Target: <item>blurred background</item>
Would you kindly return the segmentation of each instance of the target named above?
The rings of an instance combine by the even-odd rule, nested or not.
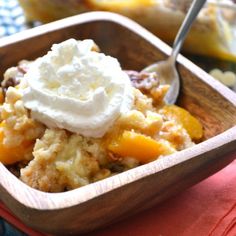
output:
[[[193,0],[68,0],[64,1],[60,0],[0,0],[0,37],[6,36],[46,23],[81,13],[91,11],[109,11],[118,13],[126,16],[136,21],[167,43],[171,45],[190,5]],[[185,42],[182,52],[185,56],[197,64],[227,86],[236,91],[236,77],[235,73],[236,69],[236,5],[234,0],[209,0],[199,15],[197,21],[193,26]]]

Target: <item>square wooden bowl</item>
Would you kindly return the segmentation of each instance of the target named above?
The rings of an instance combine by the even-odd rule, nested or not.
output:
[[[182,56],[178,56],[178,67],[182,82],[182,86],[178,104],[188,110],[194,115],[199,118],[204,127],[204,141],[191,148],[185,150],[106,179],[74,190],[62,193],[46,193],[30,188],[14,176],[0,162],[0,198],[9,209],[27,225],[40,231],[58,235],[63,235],[84,233],[107,225],[158,203],[207,177],[225,166],[232,161],[236,152],[236,95],[188,60]],[[70,38],[82,39],[89,38],[94,39],[104,53],[117,57],[124,69],[140,70],[144,67],[156,61],[166,58],[170,52],[170,48],[160,40],[137,24],[126,18],[113,13],[95,12],[76,16],[20,33],[0,40],[0,74],[2,75],[6,69],[17,64],[21,59],[33,59],[46,53],[53,43],[57,43]]]

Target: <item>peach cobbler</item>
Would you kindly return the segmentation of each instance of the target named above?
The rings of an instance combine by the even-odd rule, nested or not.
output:
[[[170,86],[159,83],[157,74],[122,70],[117,60],[100,52],[98,46],[91,40],[76,41],[75,39],[70,39],[58,44],[54,44],[49,52],[44,56],[32,61],[21,61],[18,66],[10,68],[5,72],[1,88],[0,160],[24,182],[34,188],[48,192],[58,192],[77,188],[149,162],[189,147],[202,138],[202,127],[198,120],[191,115],[186,110],[175,105],[165,105],[163,99]]]

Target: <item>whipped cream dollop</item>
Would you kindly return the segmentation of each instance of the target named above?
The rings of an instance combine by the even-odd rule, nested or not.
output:
[[[121,68],[119,63],[116,59],[93,50],[95,45],[93,40],[89,40],[78,41],[74,39],[70,39],[58,44],[54,44],[49,52],[44,56],[33,62],[24,78],[23,102],[25,107],[31,110],[31,114],[33,118],[43,123],[48,127],[65,129],[75,133],[78,133],[84,136],[97,138],[103,136],[121,114],[126,112],[131,109],[134,100],[133,89],[130,81],[127,75]]]

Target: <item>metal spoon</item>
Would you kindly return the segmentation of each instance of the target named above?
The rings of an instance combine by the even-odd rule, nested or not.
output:
[[[168,104],[174,104],[176,101],[178,97],[180,88],[180,81],[178,73],[176,69],[176,59],[178,54],[189,31],[192,24],[196,18],[199,12],[207,0],[194,0],[182,24],[174,41],[173,48],[171,54],[167,60],[161,61],[153,64],[145,68],[142,72],[156,72],[158,75],[161,84],[170,84],[170,88],[165,96],[164,101]]]

